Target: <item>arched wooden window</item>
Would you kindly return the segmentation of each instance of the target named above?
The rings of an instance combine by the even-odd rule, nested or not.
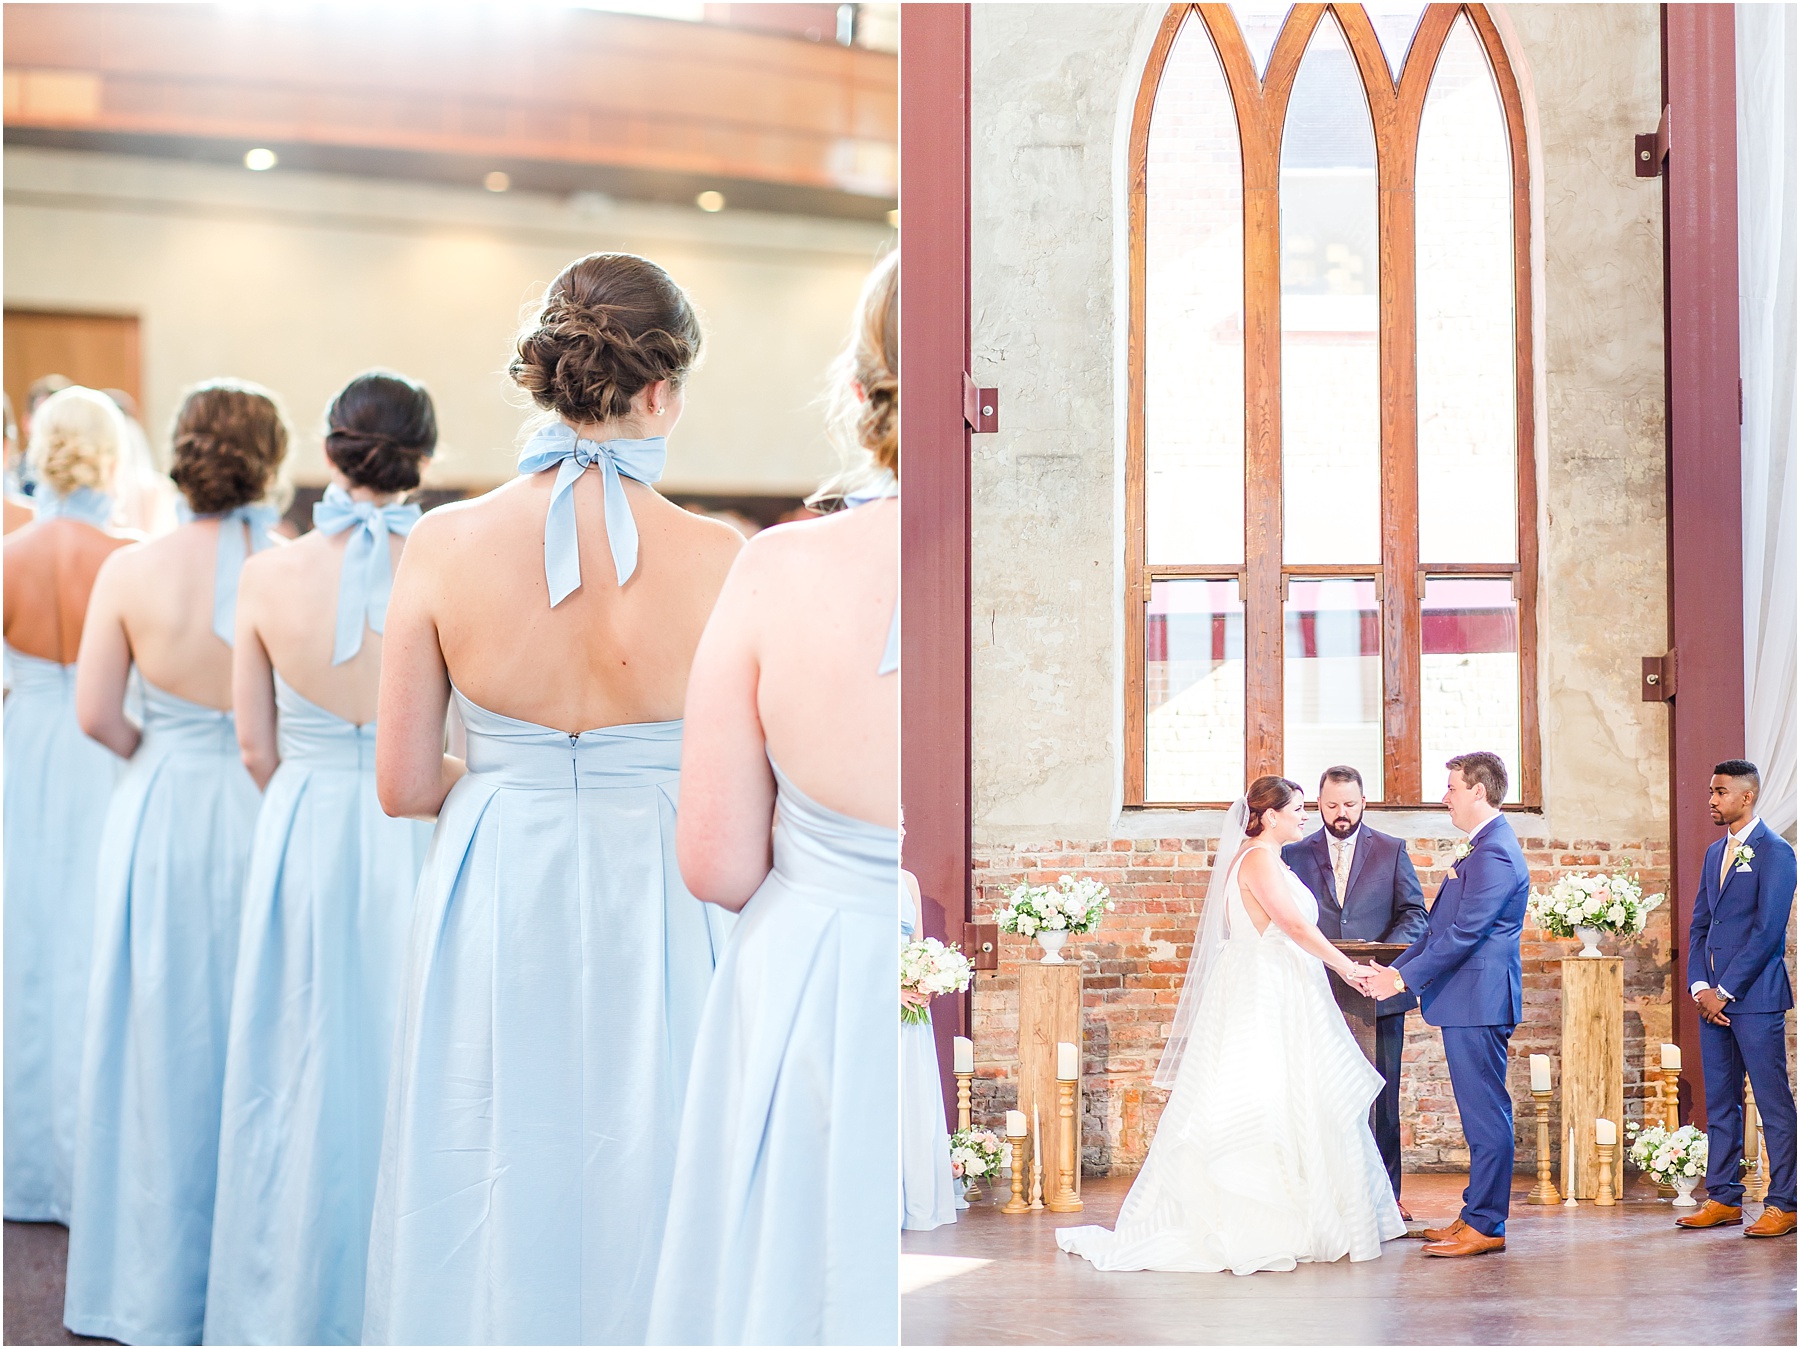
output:
[[[1497,750],[1510,766],[1512,804],[1540,803],[1535,655],[1536,545],[1526,136],[1518,87],[1484,5],[1173,5],[1159,32],[1137,100],[1131,145],[1127,602],[1126,802],[1130,805],[1222,805],[1258,773],[1282,772],[1313,790],[1324,767],[1349,762],[1363,773],[1370,800],[1402,805],[1438,800],[1444,758],[1467,749]]]

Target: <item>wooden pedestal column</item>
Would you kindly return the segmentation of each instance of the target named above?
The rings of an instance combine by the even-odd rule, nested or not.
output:
[[[1574,1129],[1576,1152],[1576,1196],[1587,1201],[1596,1197],[1600,1175],[1600,1156],[1595,1137],[1596,1118],[1613,1120],[1623,1140],[1623,962],[1621,957],[1584,958],[1573,957],[1562,960],[1562,1130]]]
[[[1081,965],[1075,961],[1052,965],[1033,960],[1020,966],[1018,1105],[1030,1124],[1035,1101],[1042,1130],[1046,1176],[1054,1175],[1056,1130],[1059,1103],[1056,1084],[1057,1044],[1064,1041],[1081,1047]],[[1078,1082],[1074,1102],[1077,1137],[1076,1192],[1080,1190],[1079,1133],[1082,1116],[1082,1095]]]

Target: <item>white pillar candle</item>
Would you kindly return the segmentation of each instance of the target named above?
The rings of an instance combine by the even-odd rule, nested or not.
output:
[[[1551,1073],[1550,1060],[1548,1055],[1530,1055],[1530,1080],[1531,1090],[1535,1092],[1548,1092],[1551,1088]]]
[[[1015,1109],[1006,1111],[1006,1133],[1009,1138],[1024,1138],[1027,1133],[1027,1123],[1025,1114],[1021,1111]]]
[[[1604,1146],[1615,1145],[1617,1141],[1617,1128],[1615,1122],[1604,1118],[1598,1118],[1596,1122],[1596,1141],[1598,1145]]]
[[[957,1075],[968,1075],[973,1073],[973,1044],[971,1038],[956,1036],[953,1040],[953,1073]]]
[[[1681,1052],[1678,1045],[1665,1043],[1661,1047],[1661,1065],[1664,1070],[1681,1071]]]
[[[1068,1042],[1059,1042],[1057,1047],[1058,1057],[1057,1079],[1064,1081],[1076,1081],[1080,1076],[1079,1050],[1075,1044]]]

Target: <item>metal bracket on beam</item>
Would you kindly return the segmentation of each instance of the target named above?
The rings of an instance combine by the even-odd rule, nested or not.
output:
[[[999,930],[998,924],[964,922],[962,932],[961,945],[964,953],[970,960],[974,969],[978,971],[998,970],[998,952]]]
[[[998,401],[998,388],[978,388],[974,383],[971,376],[965,372],[963,379],[963,410],[965,422],[973,433],[990,433],[999,431]]]
[[[1669,150],[1669,109],[1665,105],[1657,129],[1654,133],[1639,135],[1635,138],[1635,171],[1638,178],[1650,178],[1661,176]]]
[[[1642,658],[1641,700],[1647,702],[1653,701],[1664,702],[1672,701],[1676,697],[1678,664],[1676,651],[1672,648],[1663,656]]]

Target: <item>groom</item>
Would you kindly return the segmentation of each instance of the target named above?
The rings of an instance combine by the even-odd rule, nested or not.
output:
[[[1428,1256],[1457,1257],[1504,1250],[1514,1159],[1513,1112],[1506,1080],[1507,1047],[1522,1011],[1521,933],[1529,892],[1529,870],[1513,830],[1499,812],[1507,787],[1506,767],[1496,754],[1476,751],[1451,758],[1445,800],[1453,824],[1467,835],[1430,911],[1427,931],[1386,970],[1370,973],[1368,991],[1384,999],[1416,991],[1424,1021],[1441,1028],[1451,1081],[1470,1154],[1470,1178],[1460,1215],[1446,1228],[1426,1230]]]

